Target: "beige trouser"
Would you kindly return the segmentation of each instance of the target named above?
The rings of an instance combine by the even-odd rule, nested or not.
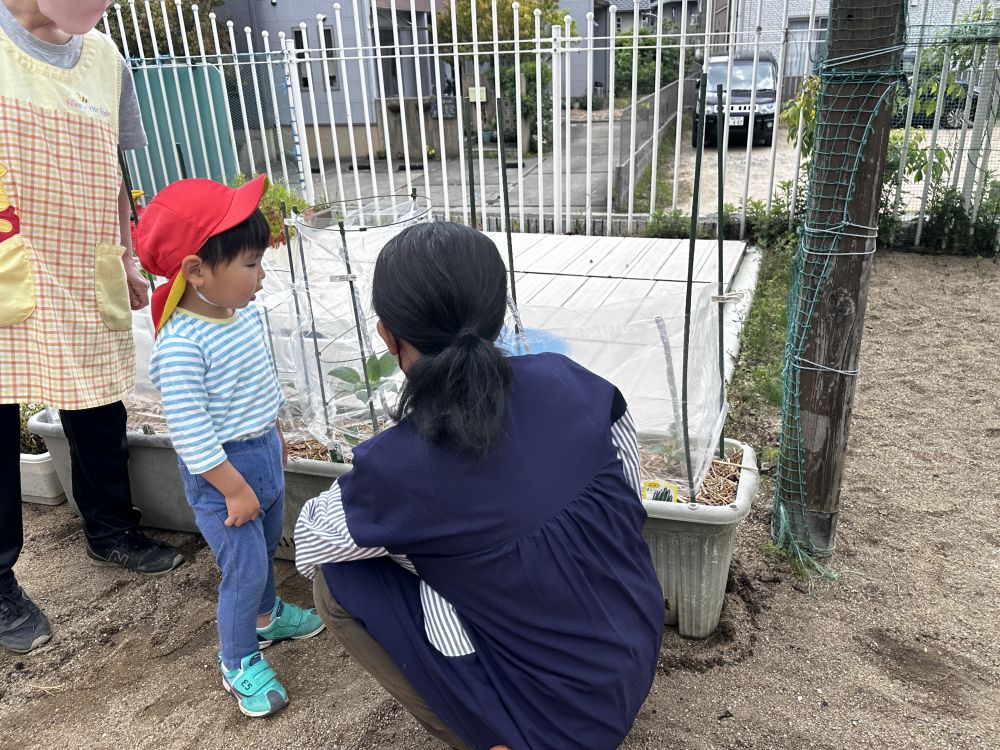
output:
[[[316,609],[327,627],[341,643],[350,656],[370,674],[422,725],[427,732],[456,750],[473,750],[470,746],[460,740],[428,706],[399,669],[390,656],[349,613],[333,597],[320,570],[315,575],[313,592]]]

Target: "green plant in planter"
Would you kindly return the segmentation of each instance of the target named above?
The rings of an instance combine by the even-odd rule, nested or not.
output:
[[[369,383],[365,382],[364,373],[349,366],[334,368],[329,374],[346,385],[361,403],[367,406],[369,402],[369,387],[372,394],[381,388],[394,393],[398,392],[398,384],[391,379],[400,370],[393,354],[385,353],[380,357],[373,353],[364,364]],[[351,425],[341,430],[346,443],[352,447],[358,445],[363,438],[357,426]]]
[[[30,418],[44,409],[42,404],[20,404],[20,453],[27,454],[37,455],[45,453],[47,449],[43,440],[39,437],[29,432],[27,426]]]
[[[301,212],[308,207],[307,201],[290,191],[284,184],[277,182],[272,182],[262,197],[260,208],[268,222],[270,230],[269,243],[271,247],[277,247],[285,241],[285,229],[284,222],[285,216],[282,212],[282,204],[289,214],[295,209]],[[237,174],[229,185],[233,187],[239,187],[249,181],[243,174]],[[290,227],[289,232],[290,236],[294,236],[294,229]]]
[[[397,384],[390,381],[399,369],[393,354],[387,353],[380,357],[373,353],[364,365],[369,380],[366,385],[364,373],[351,367],[344,366],[333,369],[328,373],[334,378],[346,384],[354,393],[358,400],[367,405],[369,400],[369,385],[373,393],[383,386],[389,391],[397,392],[398,388]]]

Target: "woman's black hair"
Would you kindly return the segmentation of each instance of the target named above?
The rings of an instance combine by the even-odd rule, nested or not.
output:
[[[257,208],[247,219],[231,228],[209,238],[196,254],[212,269],[239,259],[245,251],[262,251],[268,247],[270,236],[270,227],[261,209]]]
[[[387,243],[377,259],[373,279],[373,303],[377,315],[390,333],[414,346],[422,355],[410,370],[394,418],[408,418],[426,439],[478,457],[486,455],[502,438],[506,425],[506,396],[513,376],[509,362],[494,344],[505,320],[508,278],[495,243],[476,230],[454,223],[421,223],[408,228]]]

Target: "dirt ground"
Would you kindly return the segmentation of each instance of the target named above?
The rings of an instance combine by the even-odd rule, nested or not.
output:
[[[731,585],[719,631],[705,642],[689,642],[667,631],[655,686],[624,747],[630,750],[674,749],[943,748],[986,750],[1000,746],[1000,649],[996,627],[1000,570],[999,476],[992,458],[1000,446],[995,364],[989,366],[1000,328],[1000,269],[992,262],[886,254],[876,259],[835,564],[840,580],[807,587],[787,566],[763,556],[770,499],[767,464],[762,491],[739,535]],[[21,750],[36,748],[276,749],[310,747],[350,750],[410,750],[439,747],[325,634],[311,641],[277,646],[267,653],[292,695],[290,708],[271,720],[245,720],[222,690],[215,666],[214,590],[216,574],[210,552],[197,536],[167,535],[190,559],[171,576],[151,580],[87,563],[79,521],[65,504],[57,508],[25,507],[26,548],[16,572],[52,620],[55,638],[29,656],[0,655],[0,747]],[[309,589],[290,564],[278,563],[279,590],[288,600],[306,602]]]

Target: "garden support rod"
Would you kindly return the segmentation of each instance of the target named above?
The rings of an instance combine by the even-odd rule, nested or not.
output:
[[[321,359],[321,353],[319,348],[315,314],[312,302],[312,297],[309,287],[308,274],[302,232],[298,231],[298,245],[299,253],[302,264],[302,276],[309,308],[310,322],[310,332],[313,343],[314,353],[317,368],[318,382],[325,424],[329,425],[328,404],[325,391]]]
[[[361,316],[358,299],[347,246],[347,236],[344,222],[341,218],[338,222],[342,245],[342,258],[345,264],[346,276],[349,286],[361,358],[361,366],[368,398],[369,413],[373,429],[373,434],[379,433],[373,400],[373,393],[367,366],[368,360],[365,343],[365,338],[362,328],[366,323]]]
[[[288,208],[284,201],[281,201],[280,206],[287,254],[289,263],[290,285],[295,312],[297,330],[297,338],[301,343],[302,315],[296,283],[295,265],[289,226]],[[303,367],[303,373],[308,389],[310,385],[309,368]],[[302,349],[303,363],[305,360],[305,348],[303,343]]]
[[[724,171],[722,167],[724,160],[725,111],[723,86],[720,82],[717,86],[717,114],[716,138],[718,161],[717,175],[718,179],[718,221],[717,225],[718,257],[717,265],[718,279],[717,292],[718,298],[718,358],[720,382],[719,404],[721,413],[725,406],[726,396],[724,341],[724,323],[723,319],[725,306],[724,295],[724,239],[725,235],[724,216]],[[718,455],[721,460],[725,458],[724,442],[725,438],[725,427],[724,422],[719,439]]]
[[[499,146],[501,157],[501,174],[503,195],[501,197],[504,212],[509,266],[510,286],[511,299],[516,307],[517,302],[511,222],[509,200],[509,192],[506,165],[506,150],[504,132],[503,105],[501,97],[498,95],[496,99],[497,127],[499,138]],[[519,323],[517,333],[521,333]]]
[[[705,140],[706,114],[705,106],[707,83],[707,73],[702,72],[700,80],[699,91],[699,109],[701,116],[698,125],[698,138],[693,189],[690,238],[686,287],[683,342],[682,403],[683,438],[689,493],[689,502],[696,503],[696,495],[692,464],[689,427],[688,400],[689,351],[690,343],[691,314],[693,291],[693,271],[697,241],[699,198],[702,160]]]

